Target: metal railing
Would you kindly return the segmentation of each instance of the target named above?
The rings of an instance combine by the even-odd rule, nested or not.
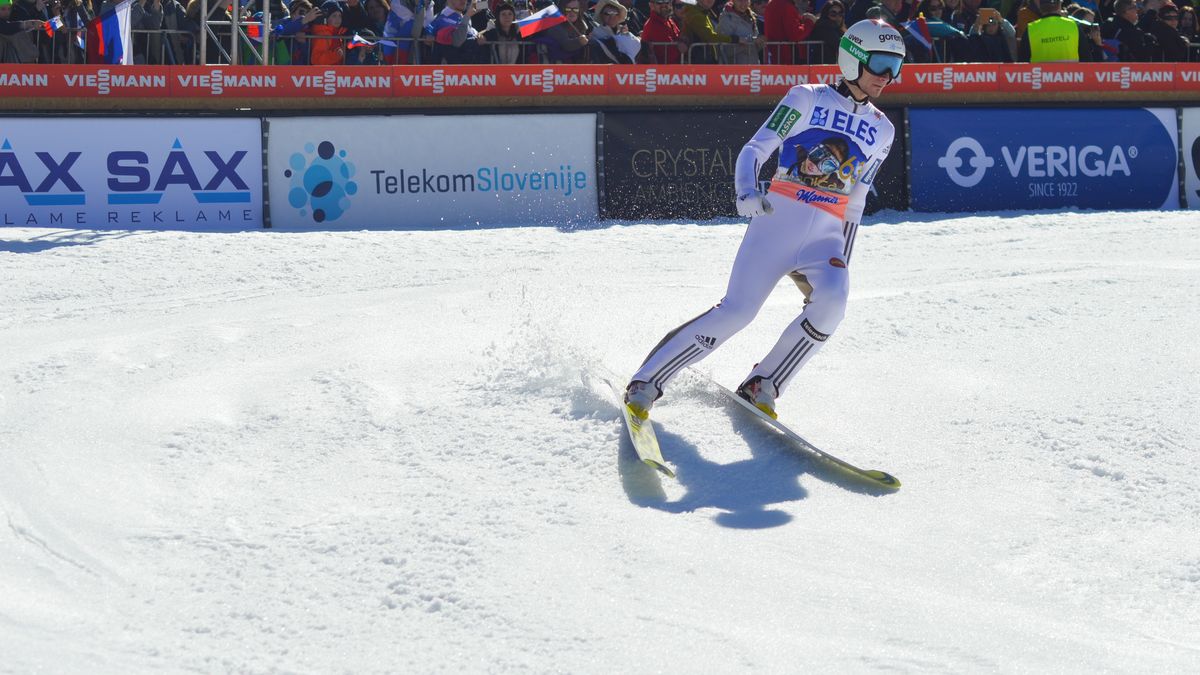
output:
[[[397,45],[408,58],[405,63],[440,64],[449,47],[433,45],[431,39],[424,38],[417,41],[417,49],[408,50],[411,39],[381,39],[374,45],[350,49],[353,33],[341,35],[314,35],[303,30],[291,35],[272,34],[269,19],[265,22],[203,21],[199,32],[167,29],[136,29],[132,30],[136,63],[172,65],[288,64],[311,65],[314,46],[322,41],[337,41],[338,48],[314,50],[326,55],[318,65],[395,65],[398,59],[384,55],[388,45]],[[686,46],[676,42],[642,42],[642,61],[651,64],[683,63],[688,64],[748,62],[734,57],[750,49],[759,64],[820,64],[825,62],[825,44],[818,41],[798,42],[767,42],[757,47],[747,43],[694,43]],[[0,42],[0,62],[29,62],[49,64],[86,64],[86,52],[79,44],[76,36],[85,36],[86,28],[58,28],[53,37],[40,30],[5,37]],[[550,63],[544,44],[534,41],[488,42],[475,48],[466,58],[475,63],[496,64]],[[946,40],[935,38],[931,56],[936,63],[955,63]],[[1189,62],[1200,62],[1200,42],[1190,43]],[[30,44],[15,48],[13,42],[26,38]],[[261,36],[252,39],[249,31],[255,25]],[[336,63],[328,63],[328,54],[340,54]]]

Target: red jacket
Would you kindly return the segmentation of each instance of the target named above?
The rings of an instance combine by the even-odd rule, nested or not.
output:
[[[792,48],[786,45],[774,45],[770,43],[791,42],[802,42],[808,39],[816,23],[802,16],[792,0],[770,0],[764,11],[764,35],[767,42],[767,63],[776,64],[807,63],[807,49],[803,47]]]
[[[345,40],[323,37],[307,41],[311,46],[309,61],[311,65],[342,65],[345,61]],[[323,24],[311,24],[308,29],[311,34],[322,36],[337,36],[346,35],[348,31],[343,27],[336,28]]]
[[[651,12],[645,23],[640,37],[644,50],[648,50],[650,55],[647,61],[652,63],[671,64],[678,64],[682,62],[682,57],[677,47],[673,44],[657,44],[661,43],[674,43],[679,41],[681,32],[679,26],[671,19],[665,19],[659,14]]]

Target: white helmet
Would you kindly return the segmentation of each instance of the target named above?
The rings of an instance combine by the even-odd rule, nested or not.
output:
[[[889,75],[893,78],[898,76],[906,51],[904,42],[899,32],[883,21],[876,19],[867,19],[855,23],[842,35],[838,52],[838,64],[843,78],[852,84],[858,80],[864,67],[869,71],[880,76]]]

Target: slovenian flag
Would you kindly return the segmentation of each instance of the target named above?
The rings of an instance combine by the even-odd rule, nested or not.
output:
[[[350,41],[347,46],[348,49],[353,49],[362,47],[373,46],[377,44],[377,42],[371,41],[356,33]]]
[[[131,8],[134,0],[124,0],[108,11],[89,22],[87,26],[88,36],[88,63],[99,63],[129,65],[134,64],[131,34]]]
[[[48,36],[53,37],[55,33],[63,28],[65,24],[60,16],[56,16],[45,22],[44,27],[45,31]]]
[[[516,22],[521,36],[526,38],[557,25],[568,22],[566,18],[560,11],[555,4],[551,5],[527,17]]]

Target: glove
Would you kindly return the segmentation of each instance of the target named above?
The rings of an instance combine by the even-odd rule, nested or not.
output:
[[[762,193],[757,191],[753,191],[742,195],[737,198],[736,203],[737,212],[742,217],[751,218],[773,213],[773,208]]]

